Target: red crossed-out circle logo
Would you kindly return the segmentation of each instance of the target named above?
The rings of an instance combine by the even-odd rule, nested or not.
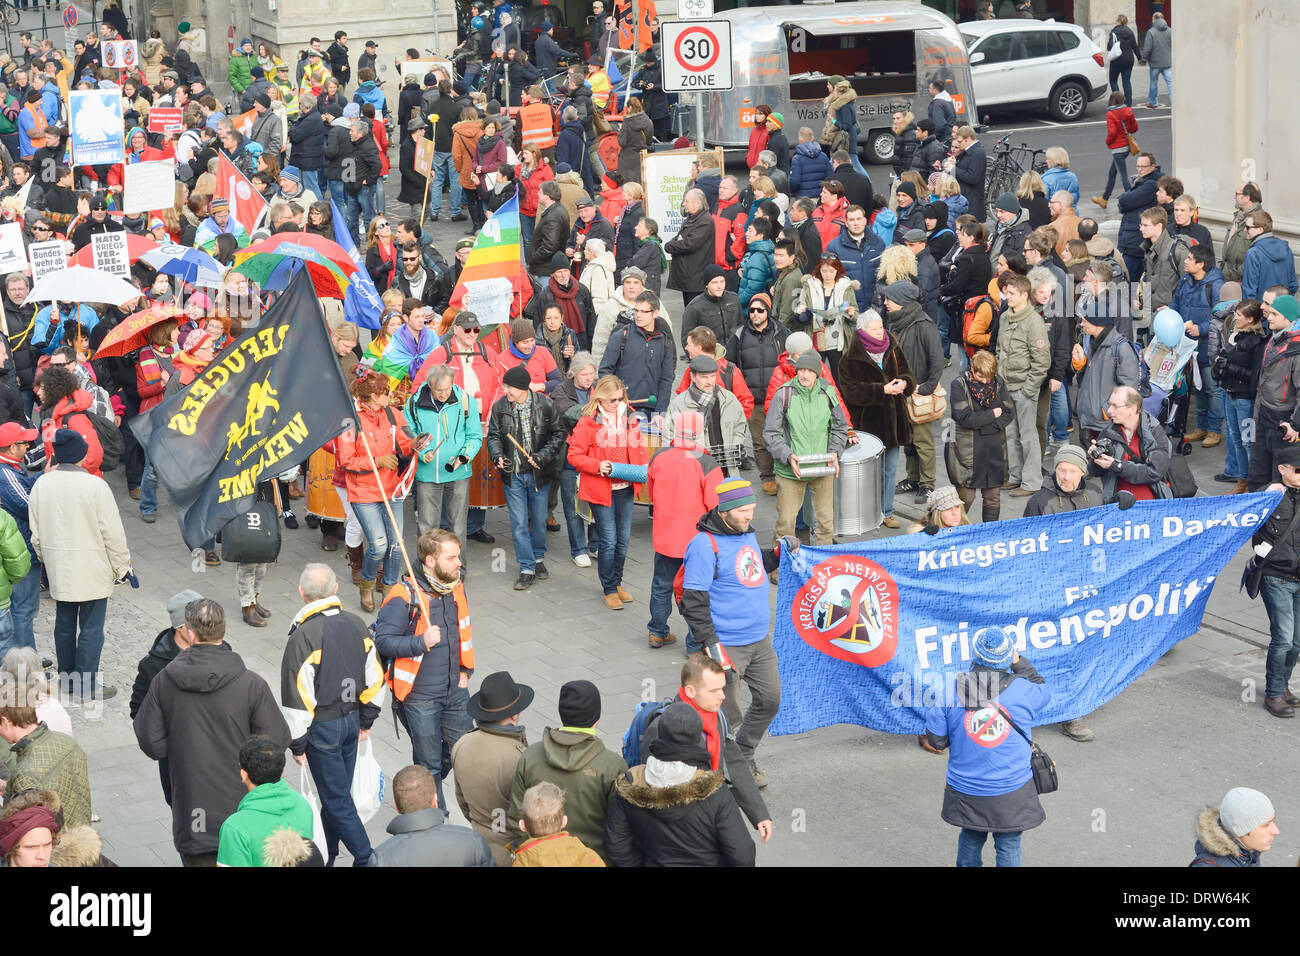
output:
[[[795,595],[792,610],[792,623],[800,637],[812,647],[834,658],[873,668],[891,661],[897,649],[899,612],[897,584],[879,564],[862,557],[846,555],[827,559],[814,567],[808,579]]]
[[[966,710],[963,723],[964,730],[973,742],[984,748],[994,748],[1007,739],[1011,727],[997,707],[986,707]]]

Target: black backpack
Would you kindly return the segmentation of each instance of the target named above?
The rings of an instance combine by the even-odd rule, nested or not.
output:
[[[125,443],[120,431],[114,422],[88,410],[84,410],[77,413],[84,415],[90,422],[97,436],[102,452],[101,472],[107,472],[119,466],[125,449]]]

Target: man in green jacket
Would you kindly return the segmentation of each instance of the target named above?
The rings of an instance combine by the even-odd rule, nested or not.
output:
[[[1051,355],[1046,325],[1031,300],[1031,284],[1025,276],[1013,275],[1006,279],[1004,297],[1006,308],[1000,319],[997,346],[998,372],[1012,396],[1016,413],[1005,431],[1008,460],[1009,480],[1003,487],[1016,497],[1028,497],[1042,487],[1041,448],[1038,441],[1036,421],[1039,391],[1050,370]]]
[[[91,798],[85,754],[71,737],[49,729],[44,722],[37,719],[35,702],[29,696],[28,684],[5,672],[0,674],[0,738],[10,745],[10,754],[5,761],[9,771],[5,793],[11,796],[27,789],[43,789],[55,791],[61,800],[65,826],[89,825],[91,821]]]
[[[251,68],[259,64],[250,38],[242,38],[240,45],[230,57],[228,69],[228,77],[229,83],[236,97],[240,97],[252,82]]]
[[[518,760],[511,790],[508,831],[517,834],[525,792],[540,782],[553,782],[565,792],[564,809],[568,817],[568,832],[604,859],[603,839],[606,814],[613,797],[615,780],[628,769],[621,755],[607,749],[597,736],[596,727],[601,716],[601,697],[598,689],[589,681],[580,680],[567,683],[561,688],[559,702],[560,728],[547,728],[541,742],[531,745]]]
[[[220,824],[217,866],[265,867],[264,848],[267,838],[279,830],[288,828],[308,841],[314,839],[313,809],[306,799],[282,779],[286,761],[283,749],[265,735],[253,735],[241,746],[239,754],[240,777],[248,792],[239,802],[237,810]]]
[[[772,287],[773,315],[781,322],[791,329],[797,331],[800,327],[794,322],[795,298],[801,286],[804,274],[798,264],[796,246],[792,240],[782,239],[775,244],[773,258],[777,273]]]
[[[18,645],[11,610],[11,595],[13,586],[24,579],[31,568],[31,553],[14,518],[8,511],[0,510],[0,661],[10,648]]]

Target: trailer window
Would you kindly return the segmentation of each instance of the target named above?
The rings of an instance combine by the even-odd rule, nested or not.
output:
[[[788,25],[784,28],[790,71],[790,99],[797,100],[822,99],[826,94],[826,82],[831,75],[843,75],[860,95],[905,94],[917,92],[915,37],[911,31],[844,32],[844,28],[827,23],[823,35],[801,25]]]

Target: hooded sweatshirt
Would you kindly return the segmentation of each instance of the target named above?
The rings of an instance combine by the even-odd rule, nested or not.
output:
[[[286,780],[258,785],[240,801],[236,812],[226,819],[220,828],[217,866],[261,867],[267,865],[263,855],[265,840],[278,830],[287,828],[310,840],[314,835],[312,806]]]

